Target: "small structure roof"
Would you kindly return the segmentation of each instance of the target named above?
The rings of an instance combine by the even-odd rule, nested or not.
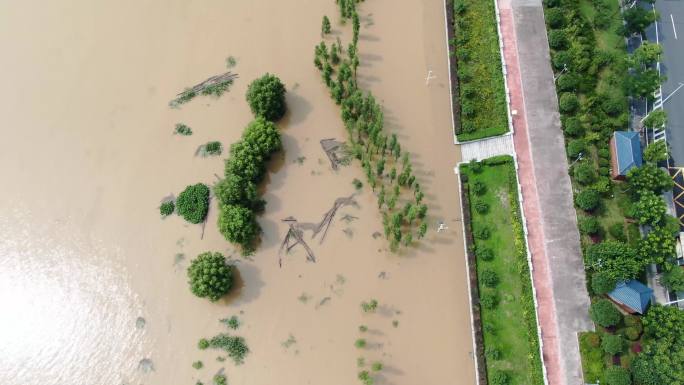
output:
[[[618,175],[625,175],[632,167],[640,167],[642,164],[642,156],[641,145],[638,133],[633,131],[615,131],[614,135],[615,151],[617,159]]]
[[[650,288],[635,280],[632,280],[624,282],[619,282],[613,290],[607,294],[611,299],[633,310],[634,312],[642,314],[646,311],[650,303],[653,290]]]

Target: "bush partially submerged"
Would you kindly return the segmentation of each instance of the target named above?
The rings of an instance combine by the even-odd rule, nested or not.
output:
[[[259,116],[271,121],[276,121],[283,117],[286,111],[286,106],[285,95],[286,91],[284,86],[278,77],[267,73],[267,74],[253,81],[249,86],[247,91],[246,98],[254,115]]]
[[[219,232],[229,241],[240,245],[244,254],[249,254],[253,252],[255,247],[255,243],[258,237],[261,232],[261,228],[257,222],[253,211],[245,207],[234,205],[222,205],[218,221]]]
[[[221,253],[215,252],[204,252],[192,261],[187,273],[192,293],[201,298],[207,298],[212,301],[216,301],[231,289],[233,281],[233,266],[226,264],[225,258]]]
[[[172,201],[165,201],[167,202],[163,202],[160,206],[160,213],[162,217],[165,217],[172,214],[175,210],[175,203]]]

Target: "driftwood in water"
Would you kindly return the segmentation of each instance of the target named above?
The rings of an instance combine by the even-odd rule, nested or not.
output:
[[[338,153],[344,149],[345,143],[338,141],[332,138],[320,140],[320,143],[330,162],[333,170],[337,170],[339,165],[344,163],[344,158],[339,157]]]
[[[303,239],[304,230],[302,224],[299,224],[295,218],[291,216],[281,220],[289,225],[289,229],[287,234],[280,247],[278,255],[279,255],[279,266],[282,267],[282,256],[284,248],[288,252],[297,245],[302,245],[306,251],[308,260],[315,263],[316,261],[313,251]]]
[[[191,100],[196,96],[202,94],[212,95],[211,94],[219,95],[228,89],[226,88],[232,83],[234,79],[238,78],[238,75],[229,71],[228,72],[218,75],[213,76],[196,85],[177,94],[175,99],[170,102],[171,107],[176,107]]]
[[[353,194],[348,197],[344,197],[336,199],[332,208],[326,213],[321,221],[314,229],[312,238],[315,238],[317,234],[323,230],[323,234],[319,242],[322,243],[333,220],[336,214],[338,209],[344,206],[349,205],[356,204],[354,199],[355,194]]]

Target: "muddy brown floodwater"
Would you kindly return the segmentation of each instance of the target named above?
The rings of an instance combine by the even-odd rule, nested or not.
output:
[[[374,197],[366,186],[356,198],[358,206],[341,208],[323,243],[310,241],[318,263],[307,262],[304,250],[295,247],[279,269],[277,251],[288,226],[280,220],[291,215],[304,222],[317,222],[337,198],[353,193],[352,178],[364,179],[357,164],[332,171],[318,140],[345,137],[337,108],[331,101],[312,62],[323,13],[332,17],[334,34],[341,32],[334,0],[249,0],[101,1],[69,0],[54,2],[18,1],[0,3],[0,70],[2,127],[0,133],[0,383],[4,385],[101,384],[194,384],[198,379],[210,384],[211,376],[224,367],[230,384],[357,384],[357,358],[385,363],[376,384],[415,385],[473,384],[474,374],[457,186],[453,168],[459,157],[451,133],[442,0],[369,0],[361,3],[360,84],[383,101],[388,130],[397,133],[404,148],[412,152],[415,169],[430,208],[431,232],[419,246],[397,256],[388,252],[385,240],[371,236],[382,228]],[[200,226],[189,225],[176,215],[161,221],[157,207],[163,198],[197,182],[213,183],[224,167],[221,158],[194,157],[197,146],[216,139],[227,145],[235,141],[252,117],[244,98],[247,82],[268,71],[278,74],[288,86],[289,115],[282,121],[285,157],[274,163],[265,187],[266,213],[259,219],[265,232],[258,252],[250,259],[241,259],[215,229],[217,209],[213,204],[203,240]],[[191,258],[206,250],[221,251],[237,260],[243,283],[235,293],[215,304],[191,296],[184,272]],[[217,320],[237,314],[243,325],[236,332],[246,338],[251,351],[242,366],[217,361],[218,352],[197,350],[197,340],[226,330]],[[218,99],[199,97],[179,109],[170,109],[166,103],[183,88],[225,71],[229,54],[238,60],[234,69],[240,76],[229,93]],[[364,314],[358,304],[373,297],[381,304],[376,314]],[[367,325],[368,348],[355,349],[359,325]],[[195,131],[188,137],[172,135],[173,126],[182,121]],[[450,227],[445,233],[434,232],[440,219]],[[190,367],[196,359],[205,362],[201,371]],[[431,69],[435,77],[427,87],[425,77]]]

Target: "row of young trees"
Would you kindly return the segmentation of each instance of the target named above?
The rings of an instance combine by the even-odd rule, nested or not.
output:
[[[414,231],[418,238],[424,237],[427,231],[427,205],[422,202],[425,195],[413,172],[409,153],[403,151],[395,133],[389,136],[384,130],[384,115],[381,106],[370,92],[365,93],[358,88],[356,77],[359,60],[357,47],[360,30],[360,21],[356,6],[359,0],[338,0],[343,20],[352,19],[352,42],[344,49],[339,37],[328,47],[325,40],[315,47],[314,64],[321,72],[323,81],[329,89],[331,97],[341,108],[341,116],[349,135],[350,149],[354,157],[360,161],[370,186],[377,194],[378,206],[382,213],[385,236],[390,240],[390,247],[395,252],[401,244],[408,246],[413,243]],[[329,18],[323,17],[322,31],[325,35],[329,30]]]
[[[285,94],[286,90],[279,78],[269,73],[249,84],[246,98],[255,117],[244,130],[241,140],[230,146],[230,154],[225,163],[224,178],[214,186],[214,192],[220,203],[220,214],[218,220],[219,231],[227,240],[240,246],[244,254],[249,254],[254,251],[261,229],[256,220],[256,215],[264,209],[265,203],[258,194],[257,187],[266,174],[266,164],[274,153],[278,152],[282,147],[280,134],[274,122],[282,118],[286,111]]]

